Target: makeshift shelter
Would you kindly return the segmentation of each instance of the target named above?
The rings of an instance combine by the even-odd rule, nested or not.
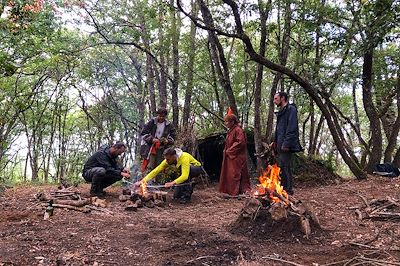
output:
[[[225,145],[225,141],[226,133],[216,133],[218,134],[213,134],[206,137],[198,140],[198,155],[197,155],[203,164],[204,168],[210,177],[211,181],[218,181],[219,179],[223,157],[223,150]],[[246,132],[247,140],[247,147],[250,159],[248,162],[248,167],[253,168],[256,163],[254,140],[253,133],[251,132]]]

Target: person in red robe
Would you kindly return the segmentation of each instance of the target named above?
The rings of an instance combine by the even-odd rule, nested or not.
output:
[[[245,134],[239,123],[237,117],[233,114],[227,114],[224,119],[224,123],[228,130],[223,153],[223,159],[221,172],[219,186],[219,192],[226,193],[232,196],[236,196],[250,191],[250,184],[247,166],[247,142]]]

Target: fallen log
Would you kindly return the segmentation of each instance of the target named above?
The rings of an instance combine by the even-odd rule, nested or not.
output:
[[[86,205],[85,207],[90,209],[93,210],[106,213],[109,214],[113,214],[113,212],[105,208],[98,207],[91,205]]]
[[[135,211],[136,212],[138,207],[137,204],[129,204],[129,205],[125,207],[125,211]]]
[[[94,206],[98,207],[105,208],[107,207],[107,203],[106,200],[98,198],[99,197],[92,197],[91,199],[90,197],[91,204]]]
[[[82,207],[86,205],[91,203],[91,199],[72,200],[67,200],[55,199],[52,201],[56,204],[64,205],[68,205],[78,207]]]
[[[81,212],[86,213],[90,212],[90,209],[85,206],[82,208],[69,205],[57,204],[53,204],[52,206],[56,208],[61,208],[77,211]]]

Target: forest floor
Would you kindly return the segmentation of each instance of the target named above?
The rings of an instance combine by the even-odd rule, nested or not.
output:
[[[292,231],[284,229],[267,233],[261,220],[246,224],[239,230],[232,230],[232,226],[247,199],[226,199],[219,194],[216,186],[196,189],[191,203],[186,205],[173,202],[170,194],[167,199],[168,207],[141,208],[134,212],[125,211],[124,206],[118,199],[121,187],[108,188],[107,207],[112,213],[94,211],[86,213],[56,208],[50,220],[43,220],[44,207],[34,197],[35,193],[55,191],[57,186],[20,186],[8,189],[0,195],[0,266],[5,265],[325,265],[399,265],[400,257],[400,231],[399,220],[374,221],[367,219],[359,220],[353,210],[348,208],[362,203],[361,194],[367,199],[383,199],[388,196],[396,199],[400,198],[400,178],[391,178],[371,176],[366,180],[360,181],[354,180],[341,183],[322,186],[299,187],[295,189],[295,197],[309,203],[319,218],[322,229],[314,230],[308,240],[295,227]],[[83,196],[88,196],[89,187],[86,183],[77,188]]]

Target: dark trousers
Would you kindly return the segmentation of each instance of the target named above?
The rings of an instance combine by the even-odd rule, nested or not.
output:
[[[294,194],[293,193],[293,186],[292,188],[293,183],[293,179],[291,165],[292,157],[292,153],[286,152],[280,152],[282,153],[278,153],[278,159],[277,157],[278,165],[281,169],[281,184],[286,192],[290,195]]]
[[[174,188],[174,195],[173,197],[177,199],[184,198],[182,199],[190,200],[192,195],[194,186],[193,186],[192,182],[192,178],[200,176],[203,172],[202,167],[200,166],[190,166],[189,177],[186,181],[180,184]]]
[[[86,181],[92,183],[91,190],[91,192],[100,192],[105,188],[122,179],[122,176],[106,175],[106,169],[102,167],[95,167],[91,169],[90,169],[85,172],[83,176]]]

